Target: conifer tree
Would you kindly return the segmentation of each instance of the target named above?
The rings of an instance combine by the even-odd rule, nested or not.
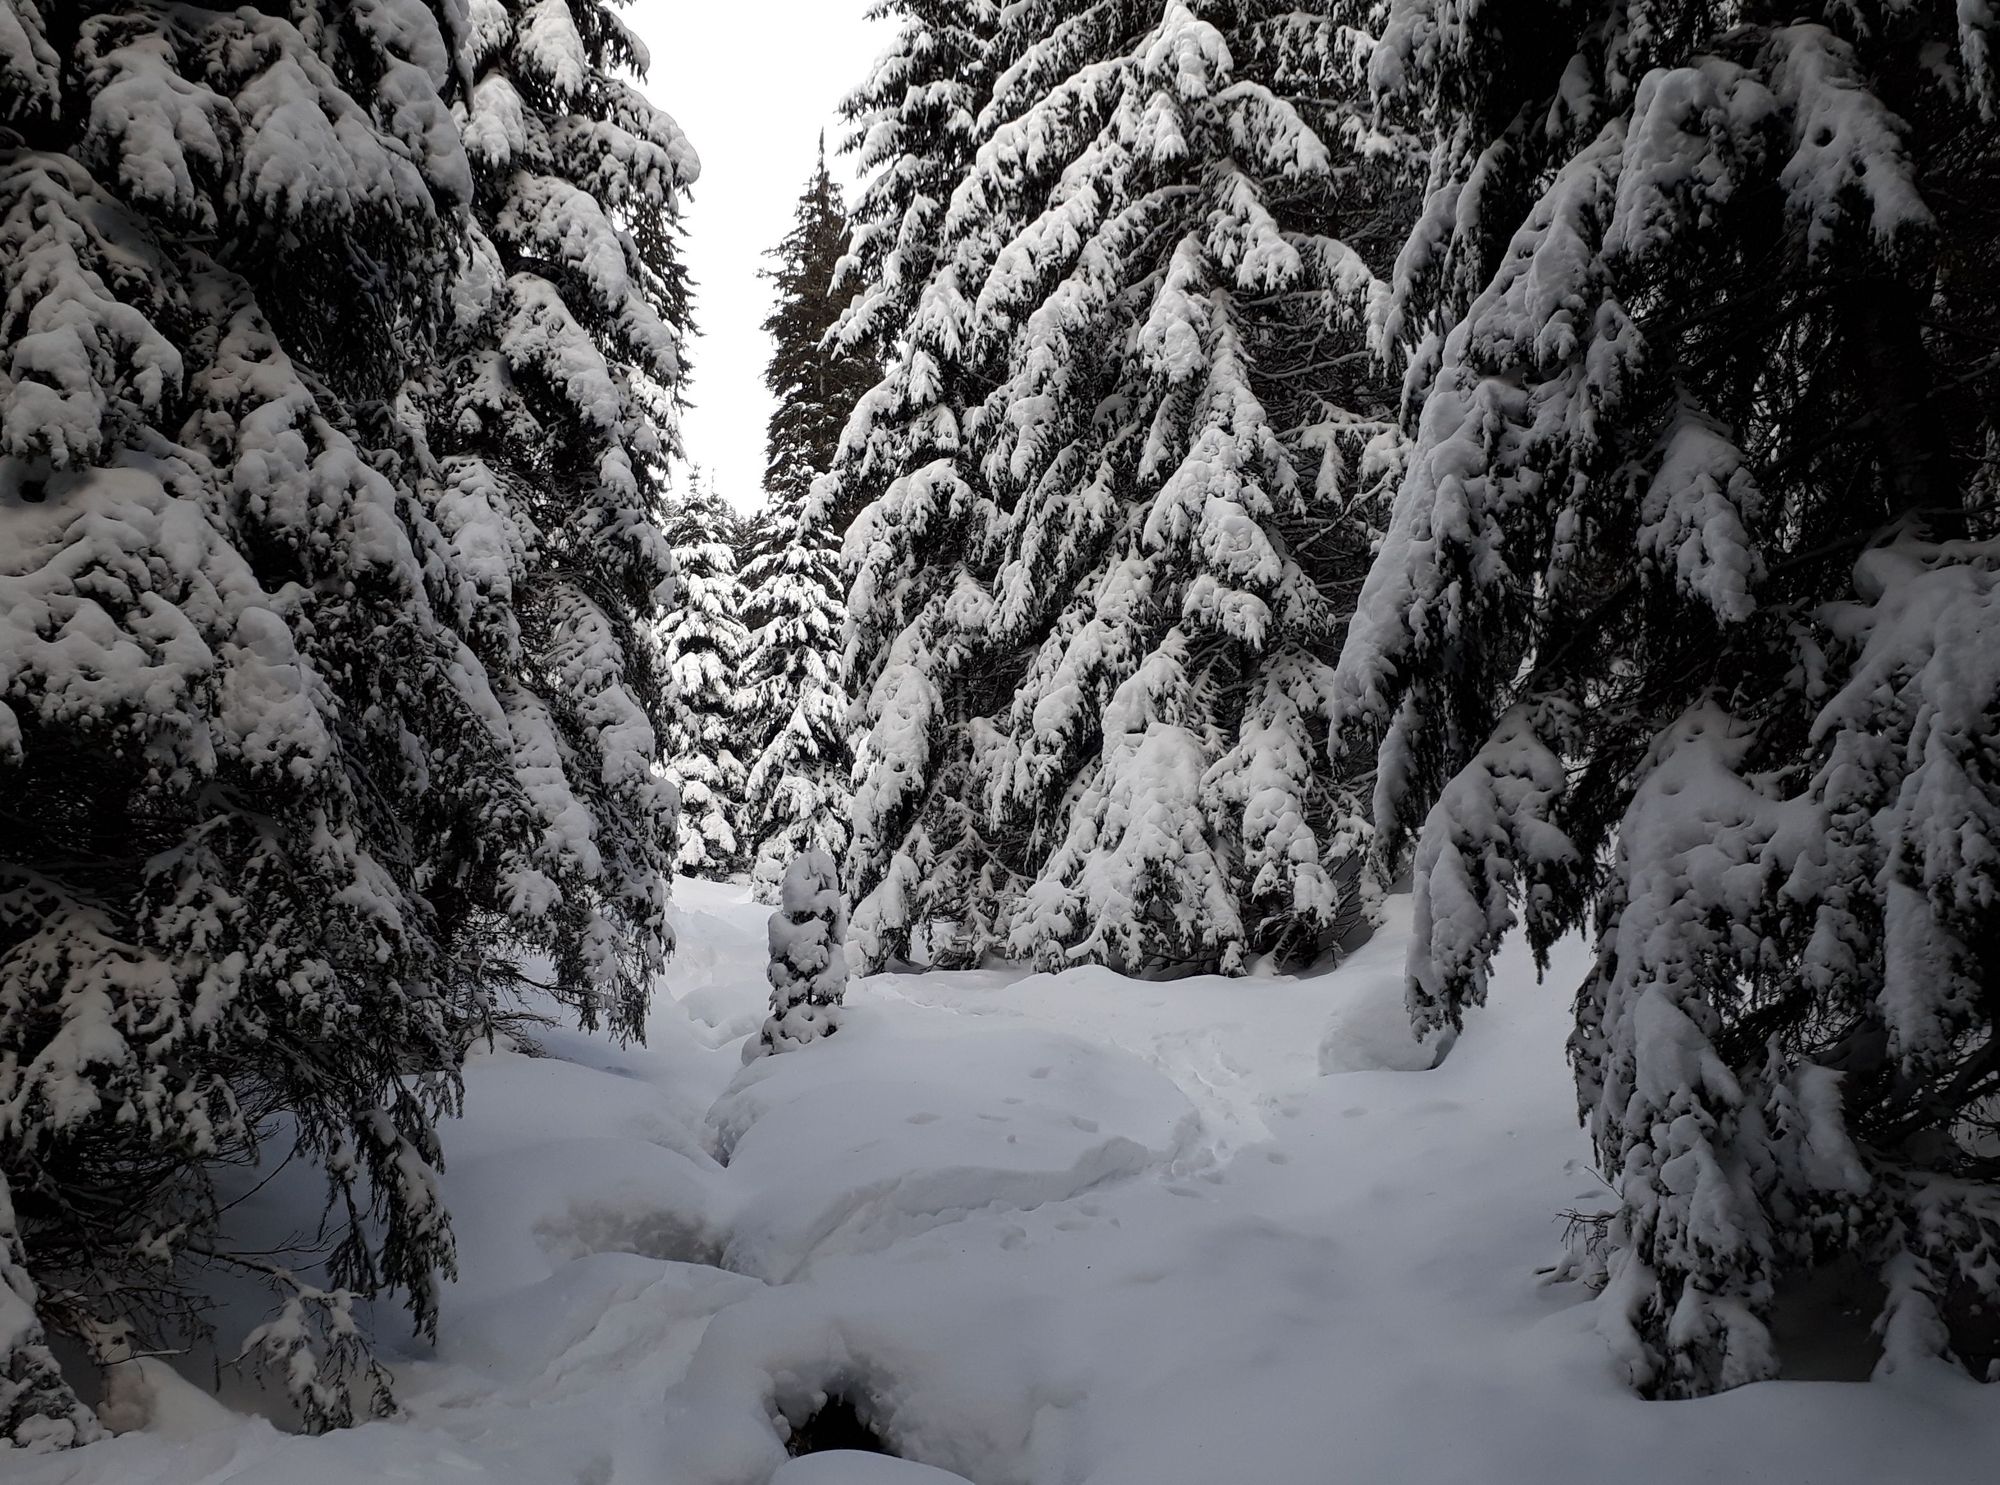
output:
[[[469,579],[453,595],[456,616],[495,684],[513,742],[514,771],[540,822],[532,863],[501,888],[513,900],[515,921],[553,961],[558,995],[627,1036],[640,1030],[649,987],[671,943],[663,890],[672,868],[675,815],[658,767],[671,702],[651,630],[661,621],[673,563],[665,520],[664,465],[672,452],[689,299],[675,244],[678,203],[699,165],[680,129],[619,74],[646,69],[645,47],[603,4],[476,0],[469,6],[474,88],[459,113],[474,173],[474,218],[452,298],[453,318],[432,403],[432,445],[440,458],[439,522]]]
[[[605,647],[576,631],[512,675],[492,659],[511,601],[452,512],[453,486],[428,437],[438,347],[457,327],[468,233],[484,190],[461,144],[464,9],[427,0],[307,0],[270,10],[10,0],[0,48],[0,810],[0,1429],[40,1448],[82,1441],[94,1428],[44,1343],[55,1332],[88,1342],[118,1321],[174,1335],[199,1322],[175,1276],[187,1251],[268,1277],[284,1302],[245,1350],[274,1366],[314,1427],[387,1407],[386,1374],[368,1360],[349,1313],[355,1296],[399,1289],[425,1331],[453,1251],[435,1183],[435,1115],[456,1104],[459,1059],[506,977],[491,943],[540,944],[584,962],[658,962],[657,884],[641,903],[604,912],[544,865],[548,799],[524,773],[515,692],[583,676]],[[336,1241],[323,1285],[226,1246],[210,1162],[249,1162],[274,1126],[329,1175]],[[566,32],[546,3],[525,24],[558,72],[622,55],[600,7],[577,0]],[[605,766],[656,752],[642,711],[607,735],[607,713],[585,719]],[[654,545],[634,504],[625,540]]]
[[[848,700],[839,676],[843,617],[837,554],[816,527],[800,525],[798,516],[766,511],[759,522],[756,549],[743,575],[749,636],[743,663],[745,730],[757,742],[746,780],[743,830],[757,899],[774,902],[784,872],[798,854],[818,850],[837,862],[848,844],[852,762],[847,727]]]
[[[666,775],[680,790],[682,816],[676,868],[684,874],[719,879],[740,868],[744,853],[740,820],[747,775],[739,749],[747,713],[742,671],[748,638],[743,622],[744,592],[736,571],[735,515],[698,470],[691,478],[689,493],[675,504],[667,527],[678,584],[676,603],[661,632],[665,671],[673,688],[673,717],[667,732]]]
[[[1983,1373],[1992,1360],[2000,1216],[1992,1109],[2000,1088],[1993,895],[2000,799],[1986,741],[2000,698],[1994,643],[2000,540],[1994,514],[1996,102],[1990,11],[1882,3],[1733,8],[1595,0],[1523,8],[1399,0],[1370,66],[1386,110],[1434,138],[1426,206],[1400,258],[1391,322],[1409,341],[1417,444],[1339,666],[1338,708],[1355,745],[1375,750],[1385,848],[1414,851],[1418,895],[1408,994],[1418,1027],[1450,1033],[1484,996],[1490,956],[1519,911],[1536,946],[1592,921],[1598,946],[1570,1045],[1584,1118],[1621,1203],[1603,1306],[1634,1382],[1655,1395],[1699,1394],[1776,1374],[1771,1310],[1781,1286],[1836,1257],[1857,1256],[1882,1283],[1882,1369],[1950,1355]]]
[[[4,1366],[0,1368],[0,1441],[0,1449],[11,1446],[37,1451],[93,1441],[101,1431],[95,1415],[79,1398],[55,1360],[39,1310],[40,1297],[22,1245],[7,1183],[0,1179],[0,1344],[5,1344]]]
[[[871,355],[831,334],[843,306],[834,288],[835,272],[848,248],[848,229],[841,191],[827,170],[823,138],[815,169],[799,199],[792,228],[772,254],[777,264],[765,274],[773,283],[776,304],[762,326],[774,343],[764,380],[776,403],[768,424],[764,489],[769,504],[796,517],[806,506],[814,479],[831,469],[842,428],[859,397],[875,383],[879,369]],[[833,508],[818,518],[836,540],[846,529],[855,511]]]
[[[979,119],[999,64],[1000,6],[993,0],[878,0],[869,13],[871,20],[896,19],[898,34],[863,84],[843,101],[841,111],[851,130],[845,147],[856,154],[864,183],[849,219],[850,239],[846,256],[836,265],[833,290],[849,295],[840,315],[840,344],[850,348],[869,346],[886,356],[901,338],[939,258],[946,203],[980,141]]]
[[[1194,5],[1098,6],[1033,50],[993,106],[1025,105],[972,173],[979,194],[1026,197],[1037,213],[1003,251],[973,304],[974,334],[1008,342],[1008,376],[985,400],[977,423],[983,479],[1012,506],[995,594],[997,643],[1033,647],[989,764],[995,821],[1021,837],[1020,872],[1032,876],[1007,937],[1010,950],[1052,966],[1087,958],[1138,971],[1193,965],[1236,970],[1250,950],[1309,955],[1365,916],[1361,804],[1325,754],[1332,651],[1400,445],[1389,401],[1369,380],[1369,318],[1382,289],[1356,241],[1386,270],[1393,217],[1339,133],[1363,112],[1350,35],[1331,23],[1309,31],[1286,5]],[[1286,94],[1313,99],[1311,121]]]
[[[864,955],[907,954],[918,926],[948,916],[961,959],[1000,946],[1051,965],[1089,958],[1140,971],[1242,966],[1251,951],[1310,954],[1367,913],[1361,810],[1325,754],[1332,651],[1400,445],[1387,398],[1369,380],[1369,330],[1396,235],[1392,178],[1374,179],[1354,61],[1366,43],[1353,29],[1274,5],[1102,1],[1011,7],[995,27],[991,91],[974,125],[981,143],[952,190],[926,284],[891,379],[861,404],[831,485],[894,472],[850,537],[853,683],[869,720],[849,881]]]
[[[853,512],[834,508],[807,515],[812,481],[831,468],[842,427],[857,398],[873,384],[878,370],[870,355],[829,335],[841,311],[832,284],[848,235],[839,189],[826,170],[823,148],[814,173],[800,199],[793,229],[774,252],[777,303],[763,326],[775,342],[765,381],[777,402],[767,434],[766,513],[756,526],[753,550],[742,573],[749,638],[744,681],[751,744],[744,827],[757,896],[774,901],[786,865],[801,851],[817,848],[837,861],[846,850],[851,762],[839,668],[845,609],[836,543]]]
[[[769,919],[771,1012],[757,1040],[746,1044],[745,1058],[802,1047],[837,1031],[848,970],[843,946],[846,936],[846,910],[835,860],[821,851],[806,851],[790,862],[783,876],[779,907]]]
[[[843,546],[849,613],[842,668],[862,740],[845,877],[857,947],[869,965],[908,955],[925,922],[992,896],[978,885],[993,865],[978,830],[971,767],[972,720],[998,707],[1006,680],[976,664],[999,511],[967,478],[960,424],[990,384],[991,347],[979,352],[962,333],[962,307],[997,234],[983,219],[946,208],[986,129],[980,117],[1004,58],[1000,7],[987,0],[886,0],[875,14],[900,17],[897,40],[845,106],[867,181],[852,213],[853,245],[841,283],[854,285],[835,334],[843,347],[874,347],[889,357],[886,371],[849,415],[832,471],[815,485],[805,520],[810,526],[832,511],[860,510]],[[1016,27],[1005,44],[1020,45],[1027,31]]]

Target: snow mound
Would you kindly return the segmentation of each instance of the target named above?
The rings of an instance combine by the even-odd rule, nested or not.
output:
[[[1370,1071],[1425,1071],[1437,1062],[1438,1048],[1420,1041],[1413,1033],[1405,997],[1405,969],[1411,913],[1410,899],[1399,896],[1388,903],[1384,922],[1375,936],[1342,963],[1334,983],[1338,994],[1329,997],[1330,1016],[1319,1044],[1319,1070],[1324,1074]]]
[[[469,1058],[464,1071],[467,1108],[477,1107],[478,1117],[447,1123],[444,1139],[448,1161],[456,1163],[470,1157],[511,1154],[529,1146],[582,1135],[624,1139],[674,1151],[701,1165],[709,1162],[697,1119],[680,1117],[649,1078],[623,1065],[615,1049],[573,1032],[559,1030],[545,1040],[558,1055],[535,1057],[503,1052]],[[570,1059],[571,1048],[579,1045],[601,1055],[601,1066]]]
[[[773,1475],[769,1485],[968,1485],[964,1476],[884,1455],[842,1450],[817,1453],[789,1461]]]
[[[767,1008],[762,997],[747,1005],[740,991],[732,987],[705,986],[682,995],[678,1003],[689,1019],[694,1035],[707,1046],[718,1046],[754,1034],[758,1031]]]
[[[105,1399],[97,1411],[107,1431],[119,1433],[140,1429],[167,1443],[183,1443],[238,1422],[239,1417],[204,1390],[179,1375],[164,1359],[142,1355],[111,1367],[107,1373]]]
[[[447,1293],[447,1303],[537,1283],[571,1260],[602,1253],[634,1254],[668,1262],[710,1263],[721,1249],[714,1185],[717,1172],[697,1132],[673,1117],[659,1092],[646,1080],[558,1060],[498,1053],[473,1059],[467,1066],[468,1102],[481,1117],[446,1126],[447,1161],[441,1180],[457,1232],[478,1234],[476,1242],[460,1242],[459,1283]]]
[[[742,1299],[758,1287],[754,1281],[707,1267],[665,1264],[632,1254],[608,1253],[568,1262],[539,1283],[492,1297],[457,1316],[441,1345],[441,1357],[477,1384],[523,1404],[588,1395],[611,1379],[629,1375],[639,1362],[660,1369],[676,1350],[690,1354],[702,1330],[686,1322],[705,1320],[714,1310]]]
[[[678,940],[671,971],[661,983],[668,1001],[656,1001],[656,1015],[672,1005],[688,1023],[679,1029],[704,1048],[716,1048],[756,1032],[768,1011],[769,987],[766,977],[768,905],[751,902],[747,885],[679,877],[675,883],[673,915]]]
[[[666,1398],[664,1429],[676,1444],[674,1485],[746,1485],[786,1466],[786,1440],[837,1396],[851,1403],[860,1419],[900,1457],[976,1475],[982,1485],[1030,1485],[1024,1466],[1045,1408],[1072,1405],[1079,1393],[1072,1359],[1050,1353],[1048,1339],[1062,1328],[1061,1307],[1045,1292],[991,1281],[940,1259],[930,1234],[903,1248],[894,1259],[871,1255],[829,1260],[828,1277],[757,1289],[713,1316]],[[995,1232],[968,1230],[969,1246],[1017,1273],[1030,1255]]]
[[[808,1057],[764,1058],[748,1066],[710,1112],[711,1131],[733,1190],[747,1194],[731,1213],[724,1262],[733,1269],[777,1281],[796,1278],[813,1258],[832,1253],[867,1253],[976,1211],[1032,1210],[1174,1162],[1191,1150],[1201,1123],[1193,1106],[1175,1083],[1133,1056],[1060,1032],[988,1023],[944,1014],[895,1016],[865,1005],[851,1008],[842,1031]]]
[[[538,1282],[572,1259],[603,1253],[623,1253],[676,1262],[711,1263],[720,1247],[709,1174],[682,1155],[639,1140],[578,1138],[554,1141],[506,1154],[452,1161],[442,1180],[457,1231],[479,1233],[477,1243],[461,1244],[460,1281],[453,1293],[463,1295]]]
[[[1425,1071],[1436,1061],[1435,1050],[1412,1036],[1402,992],[1411,910],[1407,896],[1389,900],[1378,933],[1329,973],[1243,978],[1204,975],[1163,982],[1134,980],[1099,965],[1026,975],[1015,969],[933,974],[878,974],[857,986],[862,998],[1020,1024],[1054,1024],[1131,1053],[1177,1084],[1199,1113],[1206,1155],[1217,1165],[1272,1140],[1298,1102],[1325,1074],[1371,1071]]]

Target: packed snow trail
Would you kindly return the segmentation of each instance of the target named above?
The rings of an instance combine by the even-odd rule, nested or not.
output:
[[[9,1461],[9,1485],[344,1485],[384,1480],[506,1485],[997,1485],[1679,1485],[1690,1479],[1806,1485],[1976,1478],[2000,1452],[2000,1395],[1945,1369],[1888,1383],[1772,1382],[1695,1403],[1643,1403],[1623,1387],[1580,1289],[1537,1282],[1558,1251],[1564,1210],[1607,1205],[1577,1129],[1562,1047],[1579,952],[1563,950],[1547,985],[1511,950],[1485,1010],[1438,1069],[1402,1026],[1399,969],[1404,917],[1332,975],[1140,985],[1101,970],[880,976],[851,987],[849,1019],[837,1037],[742,1067],[739,1048],[765,1015],[763,909],[734,888],[682,882],[676,969],[643,1048],[552,1030],[540,1059],[499,1051],[468,1067],[467,1116],[448,1130],[446,1183],[463,1254],[434,1353],[396,1347],[394,1316],[383,1317],[406,1415],[316,1440],[292,1436],[256,1412],[271,1405],[230,1379],[219,1404],[150,1359],[119,1384],[125,1420],[145,1427],[71,1455]],[[831,1388],[855,1398],[908,1463],[848,1454],[786,1463],[781,1437]],[[275,1231],[312,1223],[312,1184],[274,1181],[245,1215]],[[1863,1335],[1831,1364],[1867,1371]]]

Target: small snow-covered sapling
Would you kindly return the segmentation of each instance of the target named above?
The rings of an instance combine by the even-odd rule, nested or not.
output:
[[[834,862],[826,851],[806,850],[793,859],[782,880],[779,909],[769,919],[771,1011],[757,1042],[746,1049],[746,1061],[764,1052],[799,1047],[836,1031],[848,972],[844,946],[848,917]]]

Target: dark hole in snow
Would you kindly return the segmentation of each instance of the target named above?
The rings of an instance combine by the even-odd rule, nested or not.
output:
[[[861,1409],[849,1397],[837,1393],[828,1395],[823,1403],[793,1429],[785,1444],[791,1457],[838,1450],[890,1455],[894,1452],[865,1418]]]
[[[17,488],[18,497],[25,503],[44,503],[47,495],[47,487],[43,481],[31,479],[22,479]]]

